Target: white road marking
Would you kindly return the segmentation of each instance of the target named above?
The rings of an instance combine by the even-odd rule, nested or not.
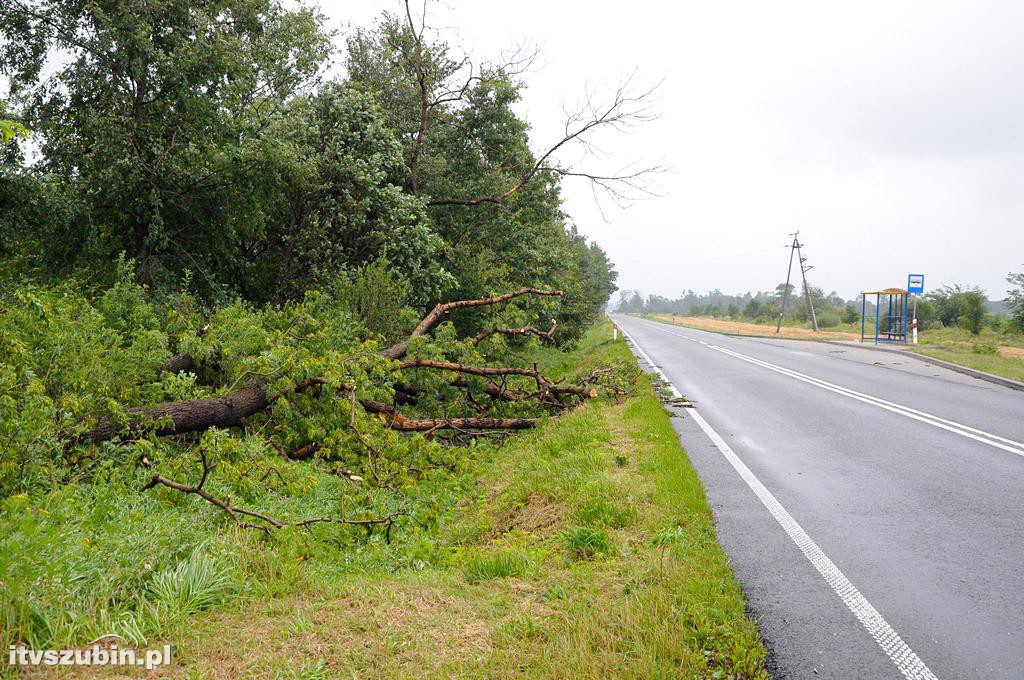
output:
[[[790,369],[716,345],[701,343],[714,350],[830,391],[933,426],[1024,457],[1024,443],[1003,437],[957,422],[870,395]],[[653,328],[680,337],[685,337],[680,334],[655,323]]]
[[[696,409],[692,409],[687,412],[707,435],[803,553],[901,672],[909,680],[938,680],[932,672],[829,558],[713,428],[707,422]],[[666,382],[675,398],[683,398],[680,392],[628,332],[623,329],[623,334],[657,374]]]
[[[1024,456],[1024,443],[1009,439],[925,412],[891,402],[847,388],[789,369],[715,345],[709,345],[709,348],[748,362],[842,395],[902,415],[1018,455]]]

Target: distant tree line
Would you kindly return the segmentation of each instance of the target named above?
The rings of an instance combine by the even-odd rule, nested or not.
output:
[[[996,330],[1010,332],[1024,331],[1024,273],[1010,273],[1007,279],[1011,286],[1004,304],[1010,316],[990,312],[1002,306],[987,299],[984,291],[977,287],[957,284],[946,285],[917,299],[916,308],[920,329],[947,327],[960,327],[977,336],[986,325]],[[763,291],[729,295],[717,289],[701,295],[689,289],[676,299],[655,295],[643,296],[640,291],[627,289],[620,292],[614,310],[624,313],[700,316],[764,323],[777,323],[787,284],[779,284],[774,291]],[[861,314],[861,299],[847,301],[834,292],[826,296],[821,289],[811,286],[811,292],[819,327],[826,328],[859,322]],[[783,319],[785,323],[808,323],[810,316],[805,295],[790,284],[787,308]],[[874,303],[870,296],[866,307],[868,315],[874,315]]]
[[[675,299],[654,295],[643,297],[639,290],[621,290],[616,310],[626,313],[668,314],[736,319],[759,323],[773,323],[778,320],[786,290],[786,283],[780,283],[774,291],[760,291],[733,295],[725,294],[719,288],[701,295],[690,289]],[[854,302],[845,300],[835,292],[825,295],[821,289],[811,286],[811,292],[816,315],[820,328],[834,327],[844,323],[853,323],[859,319],[860,309]],[[810,312],[805,296],[790,283],[784,321],[790,323],[810,322]]]

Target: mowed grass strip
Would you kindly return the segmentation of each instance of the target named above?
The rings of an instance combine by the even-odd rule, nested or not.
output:
[[[624,343],[610,341],[606,326],[590,333],[574,356],[595,366],[624,361],[636,371],[633,394],[620,403],[600,399],[555,419],[483,457],[458,506],[436,535],[422,537],[422,563],[373,573],[341,574],[320,586],[199,616],[189,636],[180,641],[175,665],[160,672],[168,676],[202,678],[272,677],[649,678],[766,678],[764,649],[754,623],[745,617],[742,593],[717,542],[711,512],[698,479],[648,378],[638,370]]]

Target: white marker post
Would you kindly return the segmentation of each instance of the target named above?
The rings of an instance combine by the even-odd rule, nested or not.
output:
[[[923,293],[924,289],[924,274],[909,274],[908,279],[907,291],[913,298],[912,327],[912,344],[918,344],[918,320],[916,315],[917,297]]]
[[[617,323],[613,322],[613,341],[617,341],[618,337],[618,327]]]

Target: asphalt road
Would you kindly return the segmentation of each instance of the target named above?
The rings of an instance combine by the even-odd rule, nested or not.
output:
[[[695,409],[680,408],[675,423],[715,511],[718,533],[768,647],[772,675],[781,678],[1024,678],[1024,431],[1024,394],[890,353],[818,343],[737,338],[616,315],[615,320]]]

